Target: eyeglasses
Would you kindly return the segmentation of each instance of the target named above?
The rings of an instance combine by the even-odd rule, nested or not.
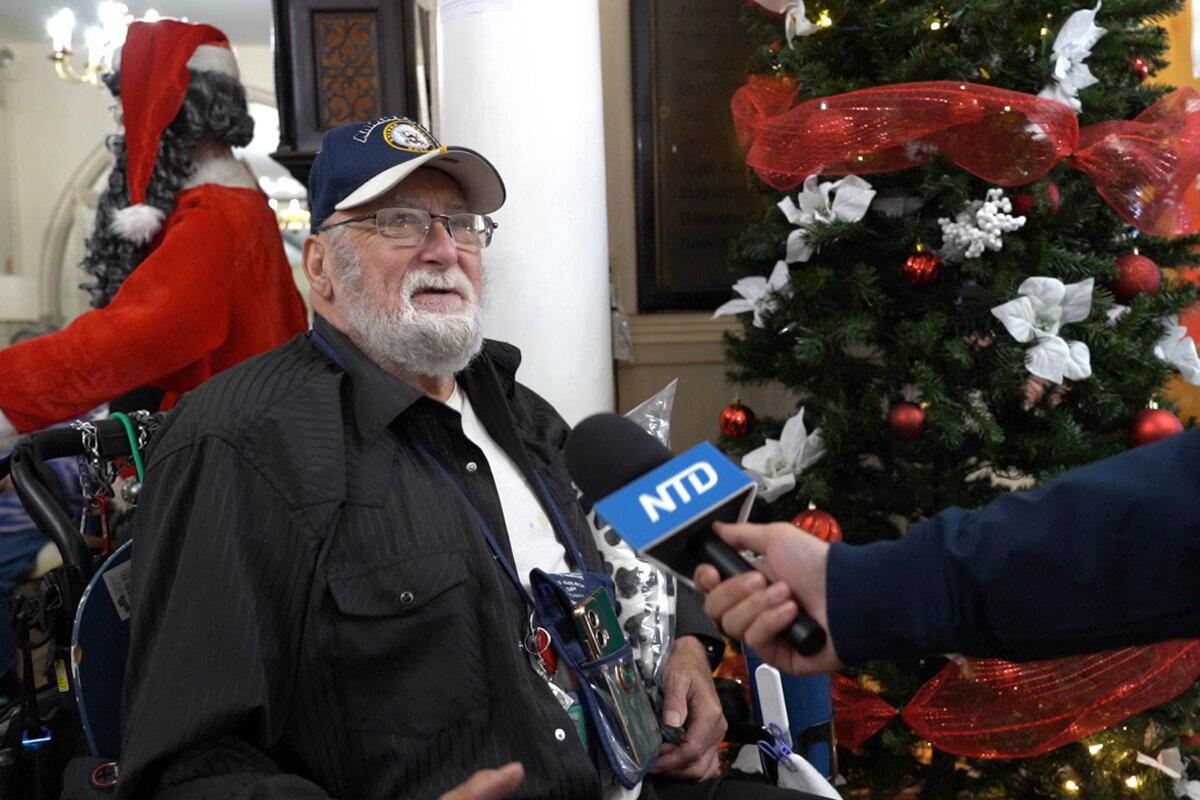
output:
[[[378,234],[405,246],[415,246],[422,243],[430,231],[434,220],[441,220],[458,249],[470,252],[478,252],[489,245],[494,231],[499,225],[485,214],[459,213],[449,215],[433,214],[422,209],[402,208],[386,208],[378,211],[319,227],[315,233],[320,233],[340,226],[374,219]]]

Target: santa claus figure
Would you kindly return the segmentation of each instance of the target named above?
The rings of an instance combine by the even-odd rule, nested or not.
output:
[[[213,26],[164,20],[133,23],[106,83],[118,100],[123,133],[108,140],[116,160],[101,200],[83,264],[93,307],[60,331],[0,350],[0,435],[30,431],[79,416],[104,403],[144,386],[161,393],[161,408],[170,408],[183,392],[248,357],[274,347],[306,328],[305,308],[293,280],[274,215],[251,173],[231,155],[231,147],[248,145],[254,130],[235,59],[225,36]]]

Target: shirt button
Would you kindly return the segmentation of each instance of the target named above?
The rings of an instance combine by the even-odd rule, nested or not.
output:
[[[556,740],[560,742],[564,741],[566,737],[564,730],[560,728],[557,728],[554,733]]]
[[[410,591],[403,591],[400,596],[400,601],[404,604],[411,604],[414,599],[414,594]]]
[[[478,467],[475,461],[471,461],[466,464],[466,469],[468,473],[473,473],[477,471]]]

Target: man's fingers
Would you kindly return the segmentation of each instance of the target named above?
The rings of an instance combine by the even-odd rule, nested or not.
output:
[[[769,543],[775,534],[768,525],[749,523],[732,524],[720,522],[715,522],[712,527],[719,537],[735,548],[741,550],[748,549],[761,554],[766,552]]]
[[[512,762],[498,769],[487,769],[476,772],[468,781],[442,796],[440,800],[501,800],[517,789],[524,777],[523,766],[518,762]]]
[[[678,727],[683,726],[687,718],[688,711],[687,702],[687,692],[688,686],[685,680],[671,680],[666,688],[663,700],[663,707],[662,722],[669,727]]]
[[[776,583],[766,589],[754,592],[732,607],[719,617],[721,628],[729,635],[743,640],[746,632],[762,614],[788,601],[791,597],[790,589],[786,584]]]
[[[698,590],[703,593],[707,593],[715,589],[720,582],[720,575],[714,567],[708,564],[700,564],[696,569],[693,576],[693,582]]]
[[[747,626],[739,638],[756,651],[763,651],[772,644],[779,645],[778,636],[794,622],[799,612],[799,605],[794,600],[788,600],[781,604],[772,606],[759,613]]]
[[[733,608],[743,602],[755,592],[765,589],[767,582],[766,577],[761,573],[756,571],[743,574],[722,582],[707,592],[704,603],[704,609],[709,618],[715,620],[721,620]]]

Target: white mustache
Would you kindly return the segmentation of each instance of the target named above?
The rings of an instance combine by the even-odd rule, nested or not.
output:
[[[476,298],[474,290],[462,269],[457,267],[451,270],[434,272],[430,271],[409,272],[403,278],[400,289],[405,300],[409,302],[415,293],[431,289],[456,291],[468,303],[474,303]]]

